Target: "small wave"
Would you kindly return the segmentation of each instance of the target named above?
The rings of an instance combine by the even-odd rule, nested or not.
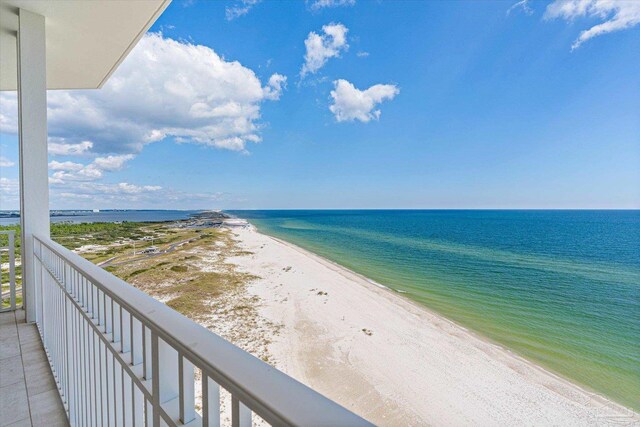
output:
[[[378,287],[385,289],[390,289],[390,288],[375,281],[367,278],[366,280],[370,283]]]

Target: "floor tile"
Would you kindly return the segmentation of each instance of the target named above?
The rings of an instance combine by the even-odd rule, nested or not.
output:
[[[17,334],[17,329],[15,324],[9,324],[5,325],[0,325],[0,339],[2,339],[10,337],[17,337],[18,333]]]
[[[32,426],[30,416],[19,421],[17,421],[14,423],[9,424],[7,427],[30,427]]]
[[[30,396],[29,400],[31,411],[31,419],[34,426],[66,426],[68,424],[64,408],[57,390],[51,390],[34,396]]]
[[[25,342],[22,340],[22,336],[20,336],[20,346],[23,354],[30,352],[44,352],[44,348],[40,340],[33,341],[29,342]]]
[[[40,341],[40,337],[38,331],[36,327],[32,325],[24,325],[22,326],[18,325],[18,333],[20,337],[21,343],[28,343],[36,341]]]
[[[25,367],[25,377],[26,385],[29,396],[33,396],[51,390],[57,390],[57,386],[51,371],[50,367],[47,362],[39,362]]]
[[[13,384],[20,383],[24,384],[24,373],[22,364],[22,360],[20,355],[0,360],[0,387],[4,387]]]
[[[26,390],[23,382],[17,383],[19,384],[10,385],[0,388],[0,417],[0,427],[6,426],[29,417],[29,407]]]
[[[20,345],[19,340],[15,337],[7,337],[5,338],[0,338],[0,360],[20,355]]]
[[[48,362],[46,354],[43,349],[36,350],[32,349],[26,352],[23,348],[22,353],[22,360],[25,366],[30,366],[37,363],[42,362]]]
[[[15,324],[15,314],[12,312],[2,312],[4,313],[0,313],[0,326],[9,325]]]
[[[35,325],[24,323],[24,311],[17,311],[15,315],[11,313],[0,313],[0,427],[57,426],[69,426],[65,411],[49,366],[47,357]]]

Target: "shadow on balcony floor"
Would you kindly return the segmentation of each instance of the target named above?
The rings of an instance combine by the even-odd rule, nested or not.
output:
[[[0,313],[0,427],[9,426],[68,426],[66,415],[35,324],[25,324],[25,315],[23,309],[13,312]]]

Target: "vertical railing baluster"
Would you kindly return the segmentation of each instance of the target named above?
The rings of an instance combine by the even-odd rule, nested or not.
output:
[[[185,424],[195,419],[195,393],[194,384],[195,378],[194,365],[187,359],[186,359],[181,355],[179,355],[179,398],[180,420]]]
[[[118,356],[114,354],[113,358],[114,372],[114,395],[115,417],[115,425],[123,425],[124,416],[123,413],[122,380],[122,369],[118,362]]]
[[[95,408],[95,418],[96,426],[99,425],[99,421],[102,408],[102,401],[100,397],[101,393],[101,387],[99,374],[100,374],[99,367],[98,369],[99,357],[98,353],[99,347],[99,342],[96,334],[94,330],[90,329],[92,338],[93,346],[93,354],[92,361],[94,369],[93,368],[94,382]]]
[[[145,408],[145,412],[144,416],[145,420],[145,427],[151,427],[153,422],[153,414],[152,403],[149,399],[145,399],[144,404]]]
[[[129,316],[128,317],[128,345],[129,345],[128,349],[130,352],[130,361],[131,365],[135,365],[134,356],[135,356],[134,339],[134,316],[129,312],[128,311]]]
[[[184,363],[185,361],[183,356],[178,352],[178,392],[179,414],[179,418],[184,424],[185,416],[185,394]]]
[[[15,236],[12,230],[8,235],[8,246],[9,275],[10,297],[10,306],[12,310],[16,310],[16,291],[15,266]],[[24,301],[24,290],[23,293],[22,291]],[[35,243],[34,248],[35,250]]]
[[[79,315],[80,349],[80,360],[81,382],[81,394],[82,408],[82,425],[88,425],[87,391],[86,386],[87,382],[86,371],[85,344],[85,323],[82,314]]]
[[[153,372],[153,376],[159,375],[159,402],[163,403],[179,397],[179,371],[178,352],[170,345],[159,337],[158,348],[158,356],[159,370]],[[174,418],[179,417],[178,413],[171,413],[170,416]]]
[[[87,324],[84,315],[81,319],[82,331],[82,338],[83,342],[82,345],[83,367],[83,376],[84,380],[83,389],[83,401],[84,411],[85,425],[90,425],[90,417],[91,413],[90,402],[90,393],[89,384],[90,382],[88,366],[88,356],[87,349],[88,345],[87,341]]]
[[[118,409],[117,396],[116,365],[116,357],[114,353],[111,353],[109,358],[110,366],[109,377],[110,375],[110,382],[111,384],[109,398],[111,403],[110,405],[112,409],[110,413],[111,425],[118,425]]]
[[[35,287],[36,291],[34,296],[36,305],[36,321],[39,325],[39,332],[44,342],[44,330],[46,323],[44,317],[44,311],[42,303],[43,283],[44,266],[40,263],[34,263],[34,268],[37,272],[34,271],[35,283]],[[23,292],[23,299],[24,297],[24,290]],[[45,256],[46,258],[46,251]]]
[[[125,371],[123,367],[122,372],[122,394],[123,398],[122,402],[123,410],[123,425],[128,426],[132,424],[134,415],[133,410],[133,391],[132,389],[133,385],[131,379],[128,375],[125,375]]]
[[[80,381],[79,372],[79,334],[77,325],[79,313],[74,305],[73,316],[73,333],[74,337],[73,342],[73,361],[74,393],[74,418],[77,425],[80,425],[79,410],[79,385]],[[74,289],[76,289],[77,275],[74,273],[72,281]]]
[[[102,356],[103,352],[103,345],[101,340],[97,339],[97,351],[96,355],[98,368],[99,388],[99,396],[100,406],[99,421],[100,419],[99,425],[105,425],[106,410],[106,406],[104,389],[105,385],[104,381],[105,377],[104,373],[103,358]]]
[[[91,292],[91,319],[95,319],[97,314],[96,311],[96,287],[92,282],[90,286]]]
[[[133,390],[134,406],[134,426],[138,426],[142,427],[145,423],[145,400],[144,395],[142,391],[138,386],[134,386]]]
[[[120,304],[119,309],[119,317],[120,339],[120,343],[121,353],[127,353],[129,344],[128,335],[129,330],[127,320],[127,312],[123,310],[122,306]]]
[[[143,368],[144,374],[144,379],[148,380],[152,379],[152,346],[151,339],[152,333],[150,328],[144,326],[143,342],[144,352],[143,356],[144,356],[143,362],[144,364]]]
[[[69,409],[71,405],[70,381],[71,371],[71,353],[70,346],[71,348],[70,325],[70,310],[66,295],[63,292],[64,314],[65,346],[65,355],[64,359],[66,366],[65,368],[66,372],[65,374],[66,378],[65,393]],[[66,269],[65,274],[66,276]]]
[[[231,413],[231,423],[232,427],[240,427],[240,406],[239,408],[240,403],[238,399],[234,396],[232,396]]]
[[[202,393],[203,415],[203,427],[220,427],[220,386],[203,371],[202,374]]]
[[[88,316],[89,310],[89,298],[90,300],[89,293],[90,291],[88,278],[86,278],[83,274],[83,284],[84,288],[83,297],[83,307]]]
[[[252,423],[251,418],[251,412],[237,397],[232,395],[232,427],[251,427]]]
[[[152,377],[152,396],[153,426],[156,427],[160,425],[160,414],[159,410],[160,402],[160,383],[159,372],[160,368],[159,357],[159,339],[155,331],[151,331],[151,355]]]
[[[105,334],[108,333],[108,329],[107,323],[108,325],[107,306],[107,295],[103,290],[102,295],[102,304],[103,322],[103,326],[102,330]]]
[[[75,386],[76,382],[75,375],[75,367],[74,360],[75,356],[74,345],[75,338],[74,333],[74,322],[73,320],[74,316],[73,305],[69,303],[68,313],[69,319],[69,324],[68,329],[69,333],[68,340],[68,349],[69,369],[68,373],[69,389],[69,394],[68,413],[70,422],[75,424]]]
[[[93,425],[92,420],[94,415],[93,404],[93,395],[91,386],[92,382],[91,377],[92,372],[91,368],[90,359],[91,354],[90,351],[90,339],[89,322],[87,318],[83,318],[84,333],[85,343],[85,373],[87,381],[86,387],[87,403],[87,425]],[[88,286],[86,289],[88,290]]]
[[[113,412],[113,404],[111,398],[111,392],[110,369],[110,353],[108,350],[108,344],[105,344],[104,364],[105,378],[105,403],[107,408],[106,411],[106,425],[111,427],[113,418],[112,414]]]
[[[144,417],[144,407],[142,394],[134,382],[132,382],[132,416],[133,426],[142,426]]]
[[[105,334],[113,333],[112,332],[112,325],[111,321],[112,317],[111,304],[111,298],[107,295],[105,293],[104,300],[104,306],[105,326],[104,330]]]
[[[81,423],[81,415],[80,392],[82,380],[80,370],[80,335],[78,323],[79,319],[79,313],[76,308],[74,311],[74,378],[76,379],[75,384],[75,394],[74,392],[75,400],[75,416],[76,422],[79,426]]]
[[[115,344],[120,342],[120,335],[121,331],[120,320],[120,305],[112,300],[112,318],[113,324],[112,329],[113,343]]]
[[[79,298],[79,303],[82,310],[84,310],[84,296],[85,292],[84,285],[84,278],[80,272],[78,272],[78,276],[79,282],[78,284],[79,288],[78,292]]]
[[[143,346],[143,326],[142,322],[132,315],[130,324],[131,328],[130,337],[131,335],[131,355],[132,365],[136,366],[143,362],[144,355],[143,354],[144,351]]]

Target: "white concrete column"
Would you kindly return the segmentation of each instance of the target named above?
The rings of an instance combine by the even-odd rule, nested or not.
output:
[[[36,320],[35,264],[33,254],[33,236],[50,237],[49,214],[47,131],[46,78],[46,53],[45,18],[40,15],[21,9],[18,12],[19,21],[18,38],[18,90],[20,165],[20,194],[21,210],[23,295],[27,321],[32,322]]]

